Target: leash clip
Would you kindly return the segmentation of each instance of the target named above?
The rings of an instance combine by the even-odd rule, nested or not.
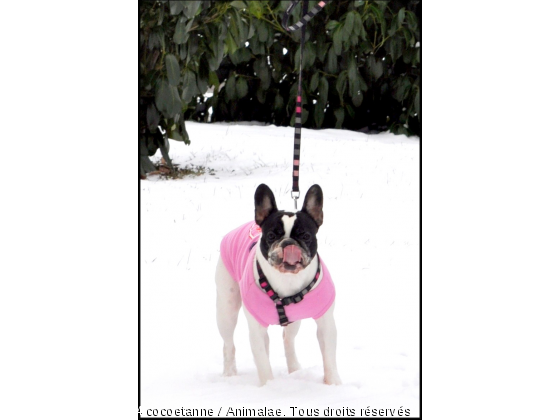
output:
[[[292,190],[291,195],[292,199],[294,199],[294,207],[297,212],[298,207],[297,206],[297,200],[300,196],[300,192],[298,190],[297,192],[293,191]],[[296,194],[298,195],[295,195]]]

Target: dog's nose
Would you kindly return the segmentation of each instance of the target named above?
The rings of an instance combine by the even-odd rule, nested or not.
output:
[[[289,246],[298,245],[296,241],[294,239],[288,238],[290,239],[284,239],[286,240],[282,241],[281,246],[283,250],[287,247]]]

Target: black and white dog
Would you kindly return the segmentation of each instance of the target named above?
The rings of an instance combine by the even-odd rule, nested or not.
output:
[[[323,221],[323,193],[318,185],[311,186],[305,197],[302,210],[295,213],[278,210],[273,193],[268,186],[261,184],[255,192],[255,220],[235,229],[223,238],[220,248],[220,257],[216,272],[217,298],[217,321],[219,330],[224,342],[224,375],[229,376],[237,374],[233,336],[242,302],[249,327],[251,346],[261,385],[273,378],[269,357],[268,325],[284,325],[283,338],[289,374],[301,368],[294,350],[294,339],[300,327],[301,319],[314,318],[317,324],[317,335],[323,358],[325,384],[341,384],[336,363],[336,345],[337,333],[333,315],[335,291],[329,272],[317,253],[317,232]]]

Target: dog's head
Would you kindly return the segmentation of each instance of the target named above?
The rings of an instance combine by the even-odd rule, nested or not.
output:
[[[316,234],[323,221],[323,194],[320,185],[313,185],[308,191],[305,197],[302,210],[296,213],[283,211],[279,211],[276,205],[274,194],[266,184],[260,184],[255,193],[255,222],[261,227],[262,233],[260,244],[260,250],[263,256],[268,260],[269,264],[281,273],[291,273],[295,274],[306,268],[317,254],[317,243]]]

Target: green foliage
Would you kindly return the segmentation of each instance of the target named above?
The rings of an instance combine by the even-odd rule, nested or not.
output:
[[[283,126],[293,124],[299,65],[299,43],[302,32],[288,33],[279,25],[289,1],[205,1],[141,2],[140,36],[141,74],[140,83],[141,105],[140,124],[146,132],[154,133],[158,124],[168,131],[170,138],[189,142],[182,117],[202,121],[239,121],[256,120]],[[419,133],[419,98],[420,56],[417,44],[419,40],[419,1],[366,1],[343,0],[331,2],[307,24],[303,69],[303,122],[305,127],[385,130],[410,135]],[[301,1],[295,8],[290,25],[301,17]],[[310,9],[318,2],[310,1]]]

